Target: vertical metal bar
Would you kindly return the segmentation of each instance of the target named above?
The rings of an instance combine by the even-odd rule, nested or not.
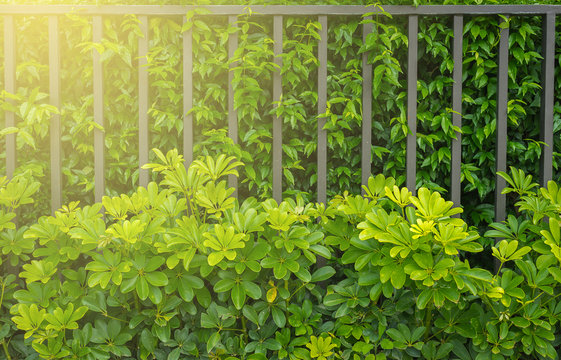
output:
[[[408,80],[407,121],[410,132],[407,137],[406,150],[406,187],[415,195],[416,193],[416,134],[417,130],[416,126],[417,114],[417,68],[418,46],[418,15],[409,15],[408,38]]]
[[[4,16],[4,53],[5,59],[4,70],[5,82],[4,87],[6,92],[13,94],[15,93],[16,53],[16,43],[14,22],[14,18],[11,14]],[[13,177],[16,165],[16,134],[8,134],[6,137],[6,174],[9,180]],[[15,114],[11,111],[6,111],[5,116],[5,127],[15,127]],[[7,101],[13,104],[13,100],[9,99]]]
[[[283,120],[275,114],[273,117],[273,197],[279,204],[282,200],[282,124]],[[281,101],[282,91],[282,79],[281,74],[282,60],[281,56],[283,49],[283,16],[274,16],[274,35],[274,62],[280,68],[273,74],[273,101]]]
[[[462,125],[462,89],[463,37],[463,15],[455,15],[453,25],[454,29],[453,56],[454,65],[453,72],[452,105],[452,124],[460,129]],[[461,145],[462,140],[461,133],[456,132],[456,138],[452,140],[451,149],[451,200],[455,206],[461,206],[461,154],[462,150]]]
[[[50,130],[50,147],[51,169],[51,212],[54,216],[55,211],[61,208],[62,204],[62,182],[61,159],[61,123],[59,114],[54,114],[51,119]],[[49,27],[49,88],[50,104],[60,109],[60,63],[59,46],[58,23],[58,16],[52,14],[48,19]]]
[[[234,68],[236,64],[230,63],[228,77],[228,131],[229,137],[233,140],[234,144],[238,144],[238,123],[237,112],[234,107],[234,91],[232,83],[234,78],[233,68]],[[229,34],[228,49],[228,53],[229,59],[232,59],[238,46],[238,36],[237,32]],[[238,178],[234,175],[229,175],[228,182],[229,186],[234,188],[235,190],[232,196],[237,198],[238,194]],[[229,26],[237,27],[236,20],[237,22],[237,16],[229,16]]]
[[[319,62],[318,77],[318,115],[326,112],[327,106],[327,35],[327,16],[323,15],[318,17],[321,28],[320,33],[320,40],[318,46],[318,58]],[[317,201],[320,203],[326,203],[327,173],[327,135],[324,128],[327,119],[318,117],[317,126],[317,135],[318,139],[317,148]]]
[[[554,85],[554,71],[555,49],[555,27],[556,15],[553,13],[549,13],[544,16],[543,23],[542,51],[544,59],[542,63],[542,87],[541,102],[540,125],[540,141],[545,143],[542,147],[542,152],[540,160],[540,185],[545,187],[548,181],[552,179],[553,147],[554,147],[553,134]]]
[[[498,59],[497,100],[496,131],[496,172],[501,171],[506,171],[507,149],[507,120],[508,86],[508,49],[509,29],[507,24],[500,32],[500,37]],[[501,193],[506,184],[505,180],[496,174],[495,203],[495,221],[499,222],[505,220],[506,216],[506,199],[505,195]]]
[[[361,166],[362,180],[361,182],[363,186],[367,186],[369,178],[371,174],[371,159],[372,125],[372,65],[368,63],[369,52],[364,52],[362,55],[362,75],[363,79],[362,86],[362,155]],[[366,43],[367,36],[372,32],[373,24],[371,23],[363,23],[363,43]],[[366,21],[372,20],[372,16],[365,17]]]
[[[148,52],[148,33],[149,25],[147,16],[140,16],[139,18],[140,24],[139,25],[143,36],[138,39],[138,54],[139,58],[138,63],[139,99],[138,104],[139,102],[139,185],[145,187],[148,185],[148,170],[140,168],[148,162],[149,153],[148,134],[148,82],[147,59],[146,57]]]
[[[318,59],[319,63],[318,74],[318,115],[326,112],[327,108],[327,45],[328,39],[327,24],[327,16],[319,16],[318,18],[321,28],[319,32],[320,38],[318,45]],[[327,191],[327,134],[324,128],[326,122],[326,118],[318,117],[317,124],[317,199],[318,203],[327,204],[327,198],[326,193]],[[317,267],[321,268],[326,265],[325,258],[318,258]]]
[[[96,203],[101,201],[105,191],[105,179],[104,174],[105,164],[104,151],[105,153],[104,135],[104,131],[98,129],[94,129],[94,194]],[[93,51],[93,82],[94,104],[94,121],[103,128],[104,125],[103,89],[103,79],[102,66],[99,52],[95,48]],[[103,30],[102,16],[93,16],[93,43],[101,43]]]
[[[183,114],[184,118],[183,135],[183,151],[186,169],[193,162],[193,123],[192,114],[189,113],[193,105],[193,92],[192,73],[193,69],[192,48],[192,28],[183,33]],[[184,23],[188,20],[185,16]]]

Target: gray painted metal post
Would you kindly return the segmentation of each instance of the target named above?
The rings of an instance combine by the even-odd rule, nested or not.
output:
[[[138,57],[139,99],[138,103],[139,105],[139,186],[147,187],[149,179],[149,174],[147,169],[142,169],[141,167],[148,162],[149,156],[148,121],[148,95],[149,91],[147,63],[149,27],[148,18],[147,16],[139,16],[140,23],[139,25],[143,36],[138,39]]]
[[[234,91],[232,83],[234,78],[234,74],[232,70],[235,66],[232,62],[229,67],[228,80],[228,135],[233,140],[234,144],[238,144],[238,122],[237,111],[235,110],[234,97]],[[229,34],[228,45],[228,55],[229,59],[232,59],[238,46],[238,32]],[[238,197],[238,178],[234,175],[228,175],[228,185],[234,188],[235,190],[232,196],[236,198]],[[236,20],[237,22],[237,16],[229,16],[229,26],[237,27]]]
[[[273,197],[279,204],[282,200],[282,127],[283,119],[275,114],[273,117]],[[281,77],[282,60],[281,55],[283,51],[283,16],[274,16],[274,56],[275,54],[274,63],[280,67],[273,75],[273,101],[281,101],[282,93],[282,75]]]
[[[361,184],[366,187],[371,173],[371,160],[372,130],[372,64],[368,63],[369,52],[364,52],[362,55],[362,117],[362,142],[361,173]],[[373,27],[372,22],[363,23],[363,43],[366,43],[367,37],[372,31]],[[367,21],[372,20],[371,16],[364,18]]]
[[[318,46],[318,58],[319,62],[318,77],[318,115],[326,112],[327,108],[327,35],[327,16],[319,16],[318,20],[321,26],[320,34],[320,38]],[[327,174],[327,137],[326,132],[323,128],[326,122],[325,118],[318,117],[317,124],[317,135],[318,139],[317,148],[317,202],[326,204]]]
[[[508,24],[500,31],[500,37],[498,58],[497,99],[496,140],[496,172],[501,171],[506,171],[507,129],[508,84],[508,48],[509,30]],[[501,193],[506,185],[505,180],[496,174],[495,205],[495,221],[500,222],[505,220],[506,214],[506,199],[505,195]]]
[[[13,94],[16,92],[15,86],[16,62],[16,46],[14,18],[11,14],[4,17],[4,75],[5,79],[4,86],[6,92]],[[12,179],[16,165],[16,134],[9,134],[5,136],[6,146],[6,175],[8,179]],[[5,116],[5,127],[15,127],[15,114],[11,111],[6,111]],[[13,99],[6,99],[9,103],[13,104]]]
[[[62,182],[61,159],[61,127],[60,114],[55,114],[51,117],[50,130],[50,152],[51,174],[51,212],[54,216],[55,211],[61,208],[62,204]],[[51,15],[48,20],[49,28],[49,88],[50,104],[60,110],[60,59],[59,46],[58,19],[58,15]]]
[[[321,28],[319,32],[320,38],[318,45],[318,59],[319,63],[318,74],[318,115],[325,113],[327,109],[327,47],[328,35],[327,28],[328,24],[327,20],[327,16],[319,16],[318,18]],[[323,129],[327,119],[318,116],[317,123],[317,202],[327,204],[327,135],[326,130]],[[318,268],[325,266],[326,261],[323,257],[319,257],[317,263]]]
[[[105,179],[104,175],[105,163],[104,152],[105,154],[105,146],[104,142],[105,138],[103,130],[94,129],[94,197],[96,202],[101,202],[103,196],[105,192]],[[104,124],[103,89],[103,79],[102,66],[99,52],[93,48],[93,82],[94,104],[94,122],[103,128]],[[93,16],[93,43],[101,43],[103,30],[102,16]]]
[[[463,15],[456,15],[454,18],[454,26],[453,57],[454,64],[453,73],[453,78],[454,82],[452,90],[452,124],[457,127],[461,128],[462,124],[462,93],[463,37]],[[451,199],[456,207],[461,205],[461,173],[462,151],[461,145],[462,139],[460,132],[456,132],[456,138],[452,140],[451,149]]]
[[[542,63],[542,82],[541,106],[540,121],[540,140],[546,144],[542,146],[542,152],[540,160],[540,185],[544,187],[547,186],[547,182],[552,179],[553,165],[553,148],[554,144],[553,135],[554,90],[555,43],[556,34],[555,29],[555,19],[556,17],[554,13],[547,13],[543,19],[543,25],[542,50],[544,59]]]
[[[190,112],[193,106],[193,79],[192,36],[192,28],[183,33],[183,113],[183,151],[185,163],[185,167],[188,168],[193,160],[193,118]],[[184,17],[184,23],[188,20]]]
[[[409,15],[408,38],[408,64],[407,117],[407,121],[410,132],[407,137],[406,150],[406,187],[415,195],[416,193],[416,137],[417,129],[416,125],[417,115],[417,70],[418,48],[418,15]]]

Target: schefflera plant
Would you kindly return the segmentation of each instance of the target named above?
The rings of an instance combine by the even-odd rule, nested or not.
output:
[[[559,357],[559,345],[558,324],[561,317],[561,304],[559,300],[561,279],[561,189],[558,183],[549,180],[546,187],[541,187],[533,181],[532,175],[526,175],[522,170],[511,167],[509,173],[499,172],[509,185],[501,192],[515,200],[516,213],[508,215],[506,221],[491,224],[485,236],[498,239],[491,252],[500,266],[494,278],[494,284],[502,288],[504,293],[500,301],[492,303],[488,317],[487,338],[492,340],[487,345],[483,338],[478,339],[477,348],[489,354],[510,355],[514,358],[537,357],[554,359]]]
[[[395,186],[392,179],[386,179],[380,175],[371,179],[364,189],[365,197],[347,197],[341,200],[340,209],[354,217],[351,221],[358,222],[357,230],[349,236],[349,242],[340,248],[343,252],[341,259],[342,266],[351,265],[352,269],[345,270],[346,279],[330,287],[323,303],[334,311],[336,334],[343,339],[358,339],[364,354],[378,354],[376,358],[414,358],[441,359],[450,357],[452,352],[460,358],[468,352],[468,339],[476,336],[476,329],[470,321],[482,307],[473,300],[479,298],[493,302],[502,292],[492,284],[493,276],[488,270],[471,267],[464,254],[483,251],[477,232],[469,230],[467,224],[456,215],[462,212],[449,201],[445,201],[439,193],[420,188],[416,197],[409,190]],[[358,198],[362,199],[362,207],[368,211],[362,213],[355,211]]]
[[[34,178],[34,174],[30,170],[16,175],[10,180],[6,177],[0,177],[0,358],[8,358],[13,347],[10,343],[16,335],[16,328],[11,322],[8,315],[10,307],[14,304],[13,294],[22,285],[17,276],[22,266],[32,266],[28,264],[34,249],[34,243],[23,236],[28,227],[20,223],[17,227],[17,214],[22,205],[33,204],[35,193],[40,189],[40,183]]]
[[[301,198],[278,204],[272,200],[262,203],[250,198],[238,204],[225,180],[228,175],[238,176],[236,169],[241,163],[228,156],[208,157],[196,161],[186,170],[182,156],[174,149],[165,154],[155,150],[159,163],[145,165],[160,175],[160,181],[150,183],[129,196],[104,197],[102,203],[80,208],[74,202],[56,212],[54,216],[44,216],[26,231],[24,237],[30,244],[23,267],[19,274],[23,288],[10,295],[12,322],[20,331],[19,338],[11,342],[12,356],[22,353],[47,359],[62,358],[96,359],[127,358],[189,359],[234,357],[248,359],[286,358],[297,352],[302,360],[310,357],[306,345],[321,322],[316,298],[321,298],[323,289],[315,285],[334,276],[335,270],[330,265],[317,269],[315,264],[318,257],[331,258],[330,249],[323,245],[324,236],[315,220],[321,214],[315,205],[305,204]],[[292,324],[299,330],[292,334],[288,324]]]
[[[188,356],[199,357],[198,349],[190,345],[174,351],[173,345],[185,338],[193,340],[186,322],[201,322],[195,315],[211,304],[211,292],[204,286],[215,281],[214,244],[205,242],[203,235],[216,234],[221,245],[228,238],[215,229],[226,228],[229,235],[232,224],[224,222],[224,212],[234,208],[233,189],[228,189],[223,178],[228,175],[238,175],[235,169],[241,163],[225,156],[209,157],[196,161],[189,169],[185,169],[183,159],[174,149],[166,154],[154,149],[160,163],[145,166],[163,174],[160,184],[153,182],[130,195],[103,198],[102,203],[79,208],[76,201],[56,212],[54,216],[43,216],[21,236],[29,245],[33,257],[25,256],[27,263],[18,274],[25,286],[7,299],[18,301],[11,309],[13,324],[23,332],[23,338],[12,342],[13,346],[30,354],[34,351],[44,358],[108,359],[112,357],[136,356],[144,359],[157,353],[171,354],[170,359]],[[205,333],[198,333],[203,339],[209,336]]]

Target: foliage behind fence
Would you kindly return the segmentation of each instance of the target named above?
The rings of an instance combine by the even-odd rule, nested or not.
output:
[[[304,191],[313,200],[316,189],[316,141],[318,42],[320,27],[315,16],[285,16],[282,62],[283,97],[277,109],[272,94],[273,75],[275,71],[272,35],[272,17],[240,16],[237,21],[239,43],[234,59],[228,60],[228,37],[235,32],[226,16],[207,17],[192,12],[187,14],[193,35],[193,109],[195,156],[220,152],[236,155],[247,164],[240,181],[240,195],[270,196],[272,192],[272,120],[274,114],[283,118],[283,188],[286,195]],[[106,164],[106,192],[111,195],[131,191],[138,183],[138,40],[142,33],[136,16],[106,16],[103,20],[103,39],[100,44],[92,42],[92,18],[70,14],[60,19],[63,199],[92,202],[94,174],[93,68],[91,56],[93,50],[100,51],[103,67]],[[373,65],[372,172],[395,176],[400,185],[405,179],[407,60],[407,17],[381,15],[373,17],[373,32],[362,42],[362,19],[358,16],[330,17],[328,21],[327,136],[328,158],[327,180],[329,196],[344,190],[359,193],[362,86],[361,52],[370,51],[369,62]],[[497,50],[500,30],[498,16],[464,18],[463,72],[462,205],[466,207],[473,224],[492,219],[495,160]],[[419,58],[417,146],[417,184],[448,192],[450,186],[450,144],[456,133],[451,125],[452,47],[452,17],[441,16],[419,18]],[[48,105],[48,24],[45,16],[16,16],[16,96],[4,95],[3,108],[15,110],[18,129],[18,164],[44,175],[40,207],[48,209],[49,167],[48,122],[55,109]],[[511,17],[509,45],[508,161],[537,175],[540,152],[539,127],[542,17]],[[181,44],[184,27],[182,17],[156,17],[150,17],[148,54],[150,146],[163,149],[182,148],[183,125]],[[239,118],[239,146],[233,146],[227,136],[227,86],[229,73],[233,84],[235,105]],[[554,130],[557,138],[560,121],[555,97]],[[555,76],[555,94],[561,85],[559,76]],[[556,141],[553,151],[556,160],[560,144]],[[559,176],[555,160],[555,177]]]

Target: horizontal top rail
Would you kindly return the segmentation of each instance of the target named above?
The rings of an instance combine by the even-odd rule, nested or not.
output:
[[[45,5],[0,5],[0,14],[21,15],[53,15],[71,13],[87,15],[123,15],[127,14],[168,16],[175,15],[183,15],[189,11],[199,8],[204,8],[210,11],[209,15],[235,15],[251,13],[257,15],[363,15],[369,13],[381,12],[380,7],[357,5],[257,5],[253,6],[241,5],[213,5],[203,6],[181,5]],[[422,5],[417,7],[402,5],[383,6],[383,10],[393,15],[491,15],[495,14],[514,15],[527,15],[556,14],[561,13],[561,5]]]

